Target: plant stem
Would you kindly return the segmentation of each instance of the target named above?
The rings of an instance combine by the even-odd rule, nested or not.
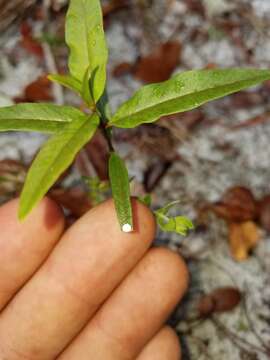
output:
[[[109,149],[110,152],[115,152],[112,142],[111,137],[110,129],[106,128],[106,124],[101,118],[101,123],[100,128],[103,134],[105,139],[106,139]]]
[[[110,111],[107,91],[106,88],[102,96],[96,105],[96,110],[99,116],[101,121],[100,126],[100,128],[108,144],[109,150],[111,152],[115,152],[112,142],[112,137],[111,135],[112,129],[107,127],[108,121],[109,116],[110,118]]]

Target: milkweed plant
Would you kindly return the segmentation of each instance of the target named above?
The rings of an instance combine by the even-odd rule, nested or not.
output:
[[[70,89],[79,94],[87,107],[85,112],[71,106],[60,106],[49,103],[24,103],[0,108],[0,131],[35,131],[51,135],[42,147],[33,162],[29,170],[21,193],[18,216],[23,220],[38,203],[65,170],[70,166],[79,150],[92,138],[99,128],[105,133],[110,148],[109,169],[110,185],[120,226],[123,232],[133,231],[132,210],[130,196],[129,174],[122,158],[114,151],[111,139],[114,128],[133,128],[143,124],[155,122],[162,116],[182,112],[196,108],[209,101],[214,100],[270,79],[270,70],[239,68],[198,70],[184,72],[177,74],[165,82],[150,84],[142,87],[129,99],[125,102],[111,115],[106,89],[106,68],[108,57],[108,51],[103,26],[103,19],[101,5],[99,0],[70,0],[65,22],[65,41],[69,48],[68,67],[70,72],[66,75],[54,74],[49,75],[50,80]],[[154,212],[161,230],[174,232],[184,235],[193,227],[192,222],[184,216],[170,216],[169,212],[175,201]],[[140,200],[150,205],[150,197],[148,196]]]

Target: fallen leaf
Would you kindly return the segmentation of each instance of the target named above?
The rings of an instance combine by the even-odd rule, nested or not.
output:
[[[256,224],[252,221],[248,221],[240,223],[233,222],[229,223],[229,240],[231,252],[234,259],[238,261],[242,261],[247,259],[251,250],[255,247],[261,238],[259,230]]]
[[[241,299],[241,295],[240,291],[236,288],[232,287],[223,287],[213,290],[211,293],[203,295],[200,299],[197,306],[200,317],[207,317],[214,313],[221,313],[231,311],[240,303]]]
[[[268,232],[270,232],[270,195],[267,195],[260,200],[258,205],[259,221],[261,226]]]
[[[188,8],[189,11],[193,12],[198,13],[203,16],[205,15],[205,10],[204,5],[202,1],[194,0],[186,0],[186,4]]]
[[[91,208],[91,203],[88,197],[87,193],[80,188],[76,187],[70,189],[58,188],[54,188],[49,192],[49,196],[55,201],[69,211],[71,216],[77,218],[81,217],[84,214]]]
[[[126,62],[123,62],[115,66],[115,68],[113,70],[113,76],[117,78],[118,77],[119,77],[132,73],[134,68],[134,65],[130,63]]]
[[[43,75],[28,85],[24,90],[24,94],[20,97],[14,98],[15,102],[30,102],[47,101],[51,101],[53,98],[51,92],[51,83],[48,79],[46,75]]]
[[[257,92],[239,91],[241,92],[236,93],[232,95],[231,99],[233,106],[233,108],[245,108],[243,109],[251,108],[255,106],[262,105],[263,100],[261,94],[260,94]]]
[[[135,64],[134,76],[138,79],[148,83],[162,82],[168,79],[178,64],[181,51],[181,44],[177,41],[169,41],[163,44],[162,44],[151,53],[147,56],[140,58],[136,65]]]
[[[32,28],[28,22],[24,21],[21,25],[20,31],[21,33],[21,45],[27,52],[40,58],[43,58],[43,49],[40,43],[35,39],[34,38],[32,34]]]
[[[226,191],[221,200],[208,207],[214,211],[216,215],[227,220],[235,222],[241,222],[255,219],[257,215],[257,203],[251,191],[247,188],[240,186],[237,186],[230,188]]]
[[[213,299],[211,295],[206,295],[208,294],[204,295],[200,298],[198,303],[197,308],[199,315],[199,317],[208,317],[213,314],[215,306],[214,300]]]
[[[215,63],[209,63],[203,68],[208,69],[214,69],[218,68],[218,65]]]
[[[110,15],[116,11],[117,11],[126,7],[130,6],[129,1],[127,0],[112,0],[107,4],[103,5],[102,8],[103,16],[106,17]]]

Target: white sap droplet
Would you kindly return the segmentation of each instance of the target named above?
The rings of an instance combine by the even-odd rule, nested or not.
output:
[[[122,227],[122,231],[128,233],[132,231],[132,226],[131,225],[127,223],[128,224],[124,224]]]

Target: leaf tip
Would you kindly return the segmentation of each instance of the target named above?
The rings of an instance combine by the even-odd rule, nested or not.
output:
[[[20,222],[24,221],[32,209],[32,206],[30,209],[26,202],[23,194],[21,194],[19,200],[19,205],[17,215]]]
[[[26,212],[24,208],[20,205],[18,211],[17,216],[18,214],[18,218],[20,222],[24,221],[28,213],[29,212]]]
[[[51,81],[54,81],[54,74],[47,74],[47,79]]]

